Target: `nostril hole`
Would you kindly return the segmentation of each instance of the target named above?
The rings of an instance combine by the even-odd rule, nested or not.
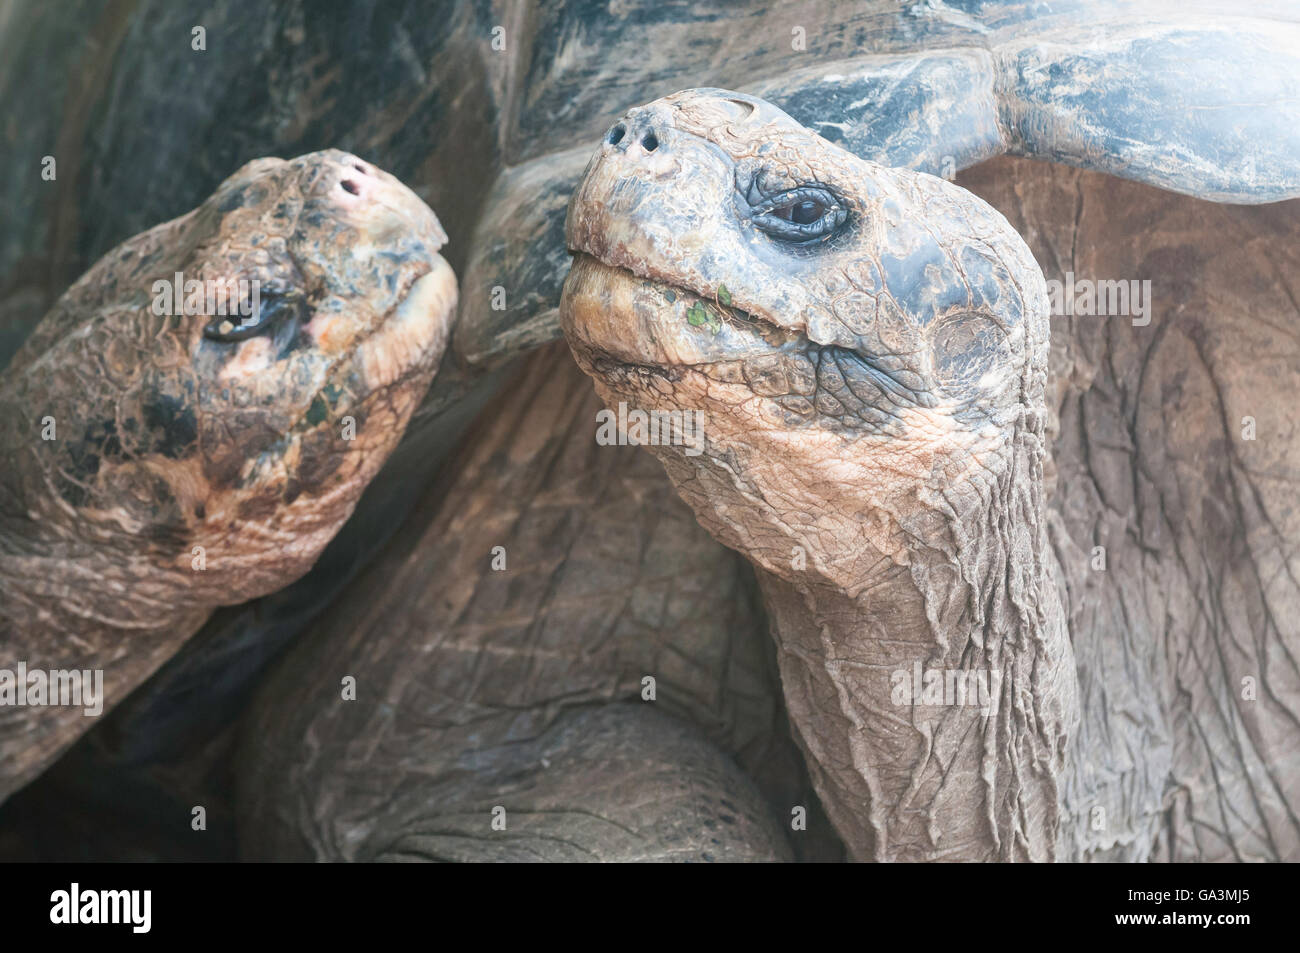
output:
[[[363,166],[359,164],[353,164],[353,168],[357,171],[363,175],[367,175],[368,173],[367,169]]]
[[[353,195],[359,195],[360,191],[359,186],[354,181],[350,180],[343,180],[340,184],[343,189]]]
[[[625,127],[620,124],[612,128],[608,136],[608,142],[611,144],[617,144],[622,140],[625,134]]]
[[[657,138],[653,132],[647,132],[640,142],[644,150],[648,152],[654,151],[658,147],[659,143]]]

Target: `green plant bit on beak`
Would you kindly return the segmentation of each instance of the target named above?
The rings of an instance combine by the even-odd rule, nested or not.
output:
[[[706,327],[715,335],[721,330],[721,319],[705,306],[703,302],[697,301],[687,310],[687,319],[689,324],[695,327]]]

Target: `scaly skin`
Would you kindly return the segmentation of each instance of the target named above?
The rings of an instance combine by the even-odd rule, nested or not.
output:
[[[705,412],[706,451],[690,457],[680,445],[653,448],[703,526],[756,565],[771,619],[790,717],[827,811],[854,858],[884,860],[1052,859],[1059,827],[1058,789],[1070,730],[1077,720],[1077,683],[1042,512],[1048,314],[1044,280],[1024,244],[1001,216],[975,197],[939,179],[860,160],[808,132],[762,100],[717,90],[683,92],[632,111],[605,137],[569,207],[566,238],[576,255],[561,304],[561,322],[575,356],[608,405]],[[896,698],[894,672],[911,673],[918,662],[926,670],[997,673],[995,706],[917,705]],[[791,228],[792,203],[819,196],[816,222]]]
[[[456,299],[454,275],[437,252],[446,238],[432,210],[393,177],[345,153],[329,151],[289,160],[260,159],[247,164],[195,210],[127,241],[98,262],[59,300],[0,377],[0,454],[7,461],[0,480],[0,668],[103,670],[106,711],[180,647],[216,606],[238,603],[282,587],[308,570],[398,440],[443,354]],[[93,723],[78,707],[2,707],[0,711],[0,799],[29,780]],[[210,317],[155,314],[155,280],[171,281],[177,271],[187,280],[243,279],[260,281],[263,325],[239,341],[204,334]],[[56,440],[42,439],[48,417],[54,420]]]
[[[698,527],[653,460],[633,447],[601,446],[592,439],[600,400],[559,342],[534,354],[490,408],[383,554],[288,653],[262,685],[241,729],[243,742],[236,757],[240,851],[251,859],[378,860],[776,860],[792,856],[782,819],[809,800],[787,737],[746,566]],[[345,674],[356,678],[356,699],[343,701],[338,685]],[[811,828],[788,837],[812,851]],[[644,677],[657,680],[654,701],[643,698]],[[496,806],[506,810],[505,829],[492,826]]]
[[[1078,666],[1082,717],[1062,791],[1063,841],[1057,857],[1117,861],[1293,861],[1300,857],[1300,596],[1300,507],[1300,425],[1286,396],[1300,388],[1300,344],[1293,276],[1300,273],[1300,202],[1254,207],[1218,205],[1049,164],[1007,159],[970,171],[962,183],[998,208],[1027,240],[1048,278],[1150,278],[1147,317],[1054,315],[1047,406],[1060,425],[1052,427],[1048,533],[1068,592],[1069,628]],[[1248,415],[1256,431],[1249,440],[1243,430]]]

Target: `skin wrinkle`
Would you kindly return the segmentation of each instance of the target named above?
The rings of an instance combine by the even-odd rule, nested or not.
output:
[[[290,160],[256,159],[229,177],[200,208],[129,240],[106,255],[62,296],[0,377],[0,449],[16,464],[0,474],[0,499],[14,501],[0,516],[0,637],[7,658],[41,668],[104,669],[105,710],[116,704],[182,644],[218,605],[234,604],[280,588],[304,574],[351,512],[361,492],[395,445],[438,366],[456,303],[455,277],[436,251],[446,240],[434,213],[394,177],[331,150]],[[158,280],[170,284],[178,271],[185,281],[258,280],[265,309],[271,292],[307,302],[306,310],[279,311],[252,338],[221,342],[204,331],[213,316],[183,313],[184,299],[155,313]],[[26,708],[0,736],[0,799],[24,783],[95,722],[66,707]],[[57,440],[40,439],[45,415],[56,419]],[[354,440],[343,437],[343,417],[355,418]],[[339,187],[345,177],[359,182],[355,194]],[[194,569],[196,546],[204,551],[205,567]]]
[[[1026,220],[1051,221],[1043,209],[1082,205],[1075,230],[1043,228],[1033,239],[1038,259],[1082,276],[1153,277],[1151,327],[1133,327],[1125,317],[1061,319],[1053,355],[1062,384],[1055,407],[1061,418],[1053,543],[1068,571],[1072,620],[1085,698],[1078,771],[1065,781],[1064,808],[1073,818],[1066,855],[1111,860],[1272,860],[1294,858],[1300,837],[1294,794],[1297,676],[1292,664],[1297,595],[1291,546],[1297,468],[1295,429],[1275,408],[1276,396],[1294,385],[1294,301],[1274,281],[1276,271],[1294,270],[1294,205],[1249,209],[1211,205],[1080,173],[1009,161],[968,178],[977,191],[1004,208],[1012,180]],[[1088,571],[1089,546],[1105,546],[1108,572]],[[1242,439],[1243,415],[1258,417],[1258,440]],[[1087,814],[1096,805],[1107,812],[1104,830],[1094,831]],[[1241,679],[1250,674],[1256,681],[1257,700],[1244,699]]]
[[[1212,383],[1221,413],[1225,414],[1222,385],[1216,380],[1212,365],[1206,360],[1202,344],[1198,339],[1195,343],[1198,356],[1204,365],[1207,375]],[[1239,460],[1234,453],[1233,466],[1229,471],[1231,481],[1232,491],[1235,497],[1241,493],[1236,476],[1236,471],[1241,468]],[[1216,651],[1223,669],[1227,669],[1228,665],[1224,656],[1222,642],[1216,640],[1214,647]],[[1267,677],[1267,668],[1265,668],[1263,683],[1264,691],[1270,694],[1275,702],[1280,702],[1273,693],[1271,685],[1272,680]],[[1249,792],[1259,813],[1264,814],[1257,790],[1252,786]],[[1285,717],[1289,719],[1293,725],[1300,725],[1295,714],[1279,704],[1278,706]],[[1271,833],[1266,826],[1264,833],[1275,853],[1281,857],[1281,853],[1277,848]],[[1278,795],[1284,795],[1277,779],[1270,775],[1268,781]],[[1220,718],[1225,721],[1237,721],[1235,713],[1220,712]],[[1288,805],[1287,812],[1293,824],[1299,823],[1296,812]],[[1250,567],[1258,582],[1258,566],[1252,560]],[[1233,742],[1240,752],[1242,747],[1235,732]],[[1277,627],[1277,623],[1270,618],[1275,631],[1280,631]],[[1201,668],[1203,672],[1208,672],[1208,668],[1202,664]],[[1216,791],[1223,790],[1216,782]],[[1248,484],[1249,489],[1255,491],[1255,487]],[[1267,601],[1265,603],[1265,612],[1268,613]],[[1238,500],[1237,508],[1241,510],[1241,504]],[[1225,583],[1221,580],[1219,584],[1221,588]],[[1267,658],[1265,654],[1265,664],[1267,667]],[[1225,418],[1225,430],[1228,423]],[[1231,627],[1227,630],[1231,635]],[[1195,657],[1195,652],[1193,647],[1193,657]],[[1261,591],[1265,588],[1261,584]],[[1293,671],[1295,671],[1293,658]],[[1221,804],[1225,803],[1220,799]],[[1222,614],[1221,609],[1218,614]]]
[[[582,848],[582,859],[778,859],[790,854],[773,807],[814,802],[800,778],[796,751],[785,733],[744,565],[698,527],[651,460],[632,447],[597,447],[591,435],[600,402],[561,344],[540,350],[503,391],[383,554],[278,666],[250,710],[242,742],[239,800],[246,855],[359,859],[415,830],[441,832],[418,845],[402,843],[410,859],[440,857],[521,859],[525,842],[548,859],[578,859],[556,837]],[[344,668],[370,688],[342,708],[303,684],[300,673]],[[495,804],[509,812],[508,839],[485,823]],[[505,569],[487,572],[488,553],[499,544],[509,553]],[[641,701],[643,675],[656,677],[656,704]],[[579,823],[584,811],[613,823]]]
[[[661,150],[692,171],[689,181],[646,173],[635,147],[602,144],[569,208],[568,239],[577,256],[565,287],[560,320],[579,365],[593,377],[607,405],[707,412],[705,453],[691,458],[672,447],[652,447],[705,529],[755,561],[776,638],[791,719],[829,815],[858,859],[1050,859],[1055,853],[1059,772],[1076,710],[1073,663],[1056,592],[1054,560],[1044,541],[1041,497],[1046,349],[1046,286],[1023,243],[992,210],[941,181],[860,161],[802,130],[767,103],[717,90],[684,92],[633,111],[623,121],[629,129],[654,128]],[[759,339],[729,335],[710,345],[715,367],[674,361],[705,333],[679,317],[695,296],[713,303],[711,287],[725,283],[734,307],[805,338],[800,349],[814,351],[816,414],[772,414],[781,395],[722,375],[730,348],[747,348],[749,366],[758,367]],[[729,195],[751,174],[793,189],[814,178],[852,210],[840,231],[805,249],[789,249],[756,235]],[[958,708],[895,710],[885,672],[911,667],[912,658],[934,668],[1006,670],[1008,697],[995,717]],[[1000,337],[987,361],[1019,377],[1019,387],[958,395],[948,389],[979,385],[960,374],[940,385],[925,324],[952,302],[954,321],[985,313]],[[872,285],[858,290],[877,305],[863,324],[834,306],[869,262]],[[746,121],[712,122],[732,98],[753,107]],[[622,368],[655,363],[668,372],[661,387]],[[851,352],[868,367],[887,369],[878,382],[843,363]],[[791,545],[803,547],[808,567],[791,569]],[[926,262],[918,284],[896,269]],[[789,366],[788,348],[769,344],[766,353]],[[984,374],[977,360],[953,366]],[[721,146],[733,167],[717,166]]]

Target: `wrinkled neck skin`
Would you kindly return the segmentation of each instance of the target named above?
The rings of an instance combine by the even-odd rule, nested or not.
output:
[[[772,468],[772,448],[752,443],[752,459],[728,435],[729,453],[688,458],[667,448],[655,448],[680,492],[714,536],[749,556],[758,571],[778,652],[788,712],[824,806],[855,860],[868,861],[1046,861],[1054,859],[1059,822],[1058,795],[1068,735],[1077,719],[1076,678],[1050,548],[1045,544],[1042,491],[1043,415],[1026,408],[1010,439],[969,448],[979,467],[963,476],[950,473],[909,489],[837,485],[835,473],[854,454],[873,450],[845,442],[842,461],[822,459],[815,471],[757,484],[745,478],[751,466]],[[788,499],[773,497],[773,487],[796,488]]]
[[[19,485],[18,475],[29,462],[32,430],[20,441],[17,415],[8,415],[0,425],[0,452],[6,462],[0,473],[0,668],[18,676],[20,663],[30,672],[55,670],[86,673],[81,684],[98,693],[93,701],[83,694],[81,705],[33,705],[22,685],[26,705],[13,698],[0,707],[0,802],[30,781],[141,681],[156,670],[209,617],[214,603],[195,600],[183,590],[180,573],[169,586],[146,558],[120,546],[121,540],[106,527],[88,535],[78,532],[71,512],[50,511],[46,500],[32,501],[30,484]]]
[[[273,591],[304,574],[353,509],[359,491],[386,457],[387,447],[370,454],[349,455],[321,495],[303,494],[270,524],[228,522],[237,507],[209,507],[203,518],[194,514],[170,527],[149,520],[168,512],[158,499],[161,485],[174,489],[189,478],[202,487],[201,478],[178,466],[164,485],[146,467],[124,472],[123,479],[74,509],[56,490],[56,475],[67,444],[51,453],[34,437],[41,427],[14,397],[17,388],[0,384],[0,454],[7,463],[0,476],[0,671],[79,671],[103,687],[94,716],[87,717],[84,706],[0,704],[0,802],[32,779],[167,660],[199,629],[217,606],[237,603]],[[392,405],[400,429],[422,390],[378,395],[359,406],[358,415],[380,398]]]
[[[72,507],[62,511],[56,494],[31,495],[49,476],[31,464],[33,428],[22,428],[26,415],[20,404],[9,402],[0,386],[0,407],[7,411],[0,422],[0,454],[6,460],[0,472],[0,667],[17,681],[21,665],[29,672],[81,672],[81,686],[96,693],[94,698],[82,694],[81,705],[36,705],[25,684],[8,686],[23,694],[0,705],[0,802],[32,779],[146,677],[157,670],[210,616],[214,602],[196,600],[185,588],[181,571],[160,575],[151,556],[137,546],[122,547],[122,536],[105,523],[87,533],[87,526],[78,527]]]

